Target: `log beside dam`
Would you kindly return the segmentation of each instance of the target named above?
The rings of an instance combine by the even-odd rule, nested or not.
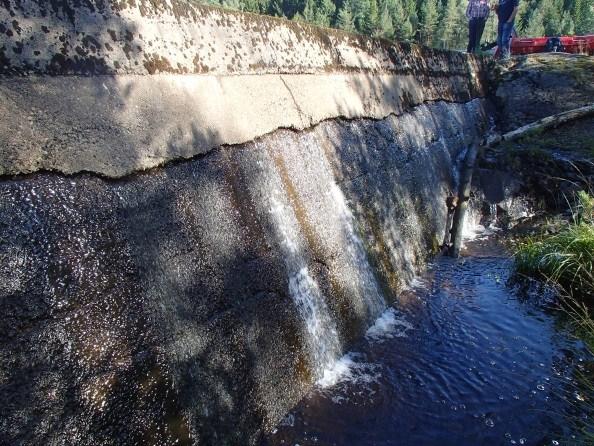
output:
[[[271,429],[327,369],[397,297],[399,290],[425,262],[442,239],[447,213],[445,199],[456,190],[459,166],[469,145],[481,138],[487,125],[483,61],[473,56],[369,38],[282,20],[194,5],[180,0],[83,1],[79,0],[5,0],[0,6],[0,313],[0,445],[252,444],[262,432]]]

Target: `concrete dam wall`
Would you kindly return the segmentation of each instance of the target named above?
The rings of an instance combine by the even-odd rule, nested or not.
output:
[[[181,1],[6,1],[0,5],[0,306],[0,444],[58,445],[175,444],[250,444],[279,420],[388,306],[397,302],[399,290],[424,264],[443,237],[446,215],[445,198],[455,189],[458,165],[468,145],[480,138],[486,126],[482,62],[473,57],[362,37],[280,20],[191,5]]]

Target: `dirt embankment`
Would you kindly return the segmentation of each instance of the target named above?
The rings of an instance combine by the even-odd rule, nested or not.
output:
[[[478,170],[475,180],[475,193],[484,210],[496,208],[496,217],[503,225],[513,225],[518,221],[533,215],[563,211],[577,190],[590,188],[594,181],[594,116],[589,116],[562,125],[556,128],[531,134],[517,141],[507,142],[484,151],[478,162]],[[495,65],[490,74],[492,97],[497,113],[498,131],[506,132],[548,116],[594,103],[594,57],[559,54],[540,54],[532,56],[513,59],[507,63]]]
[[[508,131],[545,117],[593,103],[594,99],[594,57],[553,53],[546,53],[527,57],[515,58],[504,64],[498,64],[490,73],[493,97],[498,111],[498,118],[502,131]]]

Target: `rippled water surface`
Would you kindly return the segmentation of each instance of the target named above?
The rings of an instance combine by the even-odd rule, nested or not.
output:
[[[297,406],[265,441],[264,445],[500,445],[509,444],[542,445],[567,444],[574,434],[566,416],[575,411],[574,405],[581,397],[573,380],[575,370],[581,367],[586,357],[581,343],[573,338],[548,299],[537,293],[528,295],[510,282],[511,262],[503,249],[491,242],[474,241],[462,259],[441,258],[403,296],[397,310],[392,308],[369,330],[365,340],[327,372],[314,391]]]

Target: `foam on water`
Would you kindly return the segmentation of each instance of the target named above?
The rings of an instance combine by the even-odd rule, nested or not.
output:
[[[492,235],[501,229],[489,222],[486,226],[481,223],[483,215],[481,211],[472,207],[468,207],[463,224],[463,241],[480,240]]]
[[[381,374],[381,365],[366,362],[364,356],[355,352],[349,352],[334,363],[332,367],[325,370],[322,377],[315,383],[319,388],[324,389],[330,388],[342,383],[355,383],[359,385],[369,384],[377,381]]]
[[[409,283],[403,286],[403,290],[411,291],[412,290],[419,290],[428,289],[429,285],[430,285],[426,280],[421,278],[415,275]]]
[[[406,332],[414,327],[409,322],[398,316],[396,310],[392,308],[390,308],[384,312],[367,331],[365,336],[368,340],[371,339],[375,341],[380,341],[384,338],[393,338],[406,336]]]
[[[338,384],[347,382],[362,385],[369,384],[376,381],[381,375],[381,365],[366,362],[365,358],[362,354],[354,352],[349,352],[343,356],[330,367],[324,370],[322,376],[315,384],[322,389],[332,387]],[[371,342],[381,342],[386,339],[406,336],[407,331],[412,329],[413,327],[410,323],[400,316],[394,308],[389,308],[384,312],[366,332],[366,339]]]

